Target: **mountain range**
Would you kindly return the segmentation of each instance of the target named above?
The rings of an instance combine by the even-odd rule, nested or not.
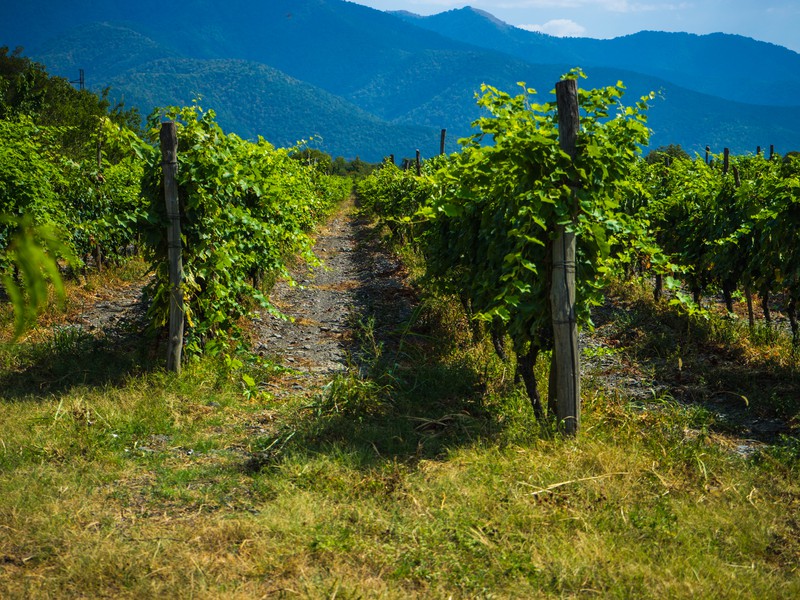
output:
[[[406,12],[384,12],[341,0],[143,0],[125,5],[101,0],[31,0],[0,5],[0,45],[24,47],[24,54],[44,64],[50,73],[74,79],[82,68],[90,89],[110,87],[112,96],[146,113],[158,106],[190,104],[196,98],[202,107],[214,109],[223,128],[251,139],[259,135],[280,146],[303,140],[332,154],[377,161],[390,154],[412,156],[418,147],[426,157],[438,152],[440,128],[448,129],[448,150],[456,149],[456,139],[470,134],[470,123],[481,114],[474,97],[484,82],[514,94],[520,80],[547,98],[560,75],[579,65],[590,76],[579,85],[594,87],[623,81],[628,89],[623,102],[631,104],[651,90],[660,94],[648,113],[652,147],[676,143],[691,152],[702,152],[707,144],[717,153],[729,146],[733,152],[750,152],[773,145],[780,154],[800,147],[800,54],[775,45],[735,35],[644,32],[614,39],[558,38],[513,27],[484,12],[467,7],[425,17]]]

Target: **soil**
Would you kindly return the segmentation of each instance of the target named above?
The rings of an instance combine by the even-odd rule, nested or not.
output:
[[[139,281],[122,283],[117,286],[90,293],[84,296],[82,303],[68,314],[67,323],[72,326],[79,327],[93,335],[102,335],[117,340],[128,337],[131,332],[139,332],[144,328],[147,310],[147,306],[142,300],[142,289],[145,282]]]
[[[276,395],[299,392],[313,394],[336,374],[345,372],[350,366],[358,366],[367,360],[366,351],[357,338],[360,331],[369,331],[376,336],[376,343],[380,343],[389,329],[397,327],[411,316],[415,302],[415,295],[407,282],[407,274],[402,263],[385,248],[371,225],[356,215],[352,203],[348,203],[317,234],[314,254],[323,261],[321,266],[297,265],[292,274],[295,282],[280,281],[270,293],[270,302],[282,313],[283,318],[262,310],[253,325],[254,349],[262,355],[273,357],[292,370],[279,382],[271,385]]]

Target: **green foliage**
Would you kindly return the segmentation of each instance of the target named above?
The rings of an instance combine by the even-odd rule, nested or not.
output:
[[[338,156],[333,161],[331,168],[331,174],[343,176],[349,176],[357,179],[362,178],[372,173],[375,169],[377,165],[363,161],[357,155],[355,159],[349,161],[345,160],[342,156]]]
[[[64,179],[56,157],[58,131],[38,126],[27,116],[14,121],[0,120],[0,213],[7,217],[27,217],[36,223],[49,222],[63,225],[64,203],[55,190]],[[7,249],[17,225],[12,219],[0,224],[0,249]],[[6,270],[10,263],[7,256],[0,259],[0,270]]]
[[[98,164],[96,154],[77,160],[65,156],[60,140],[68,128],[39,126],[27,115],[14,120],[0,120],[0,204],[3,214],[14,217],[27,216],[36,224],[49,224],[64,231],[63,241],[76,255],[83,256],[99,248],[106,258],[119,258],[126,247],[134,242],[138,234],[138,223],[144,215],[140,191],[143,168],[142,156],[148,149],[134,133],[107,120],[100,123],[104,151]],[[0,248],[6,248],[10,241],[12,224],[0,225]],[[8,259],[0,259],[0,270],[8,267]]]
[[[308,166],[312,166],[324,174],[329,174],[332,172],[333,160],[330,155],[316,148],[303,148],[291,153],[291,157]]]
[[[413,238],[414,229],[412,216],[423,206],[429,203],[434,191],[434,182],[431,176],[443,163],[443,159],[433,159],[424,162],[422,177],[417,177],[415,170],[402,170],[390,162],[386,162],[368,176],[360,180],[356,186],[356,192],[362,206],[380,218],[394,236],[401,240]]]
[[[366,204],[391,226],[417,230],[416,243],[425,257],[428,281],[443,293],[457,295],[474,318],[491,323],[495,335],[510,334],[516,353],[534,356],[551,345],[552,331],[549,291],[552,267],[552,244],[560,225],[565,225],[578,235],[577,280],[577,318],[588,324],[590,306],[598,301],[605,279],[636,251],[658,254],[649,242],[644,223],[629,217],[620,206],[628,174],[635,162],[639,145],[647,142],[648,134],[644,115],[649,97],[643,98],[634,108],[618,105],[624,89],[621,85],[578,93],[582,116],[577,155],[574,161],[560,149],[555,102],[540,104],[532,103],[533,90],[524,87],[515,97],[486,85],[478,104],[490,114],[474,123],[479,132],[465,141],[462,153],[432,162],[421,178],[387,165],[357,187]]]
[[[649,222],[660,245],[686,274],[683,279],[698,300],[706,290],[721,289],[728,299],[738,287],[759,292],[763,298],[774,292],[786,291],[788,313],[792,322],[800,294],[800,254],[796,233],[800,224],[799,192],[800,188],[800,163],[797,159],[769,160],[760,155],[731,157],[727,174],[719,156],[708,165],[701,159],[675,159],[668,164],[660,161],[640,165],[635,175],[642,196],[628,207]],[[797,325],[793,322],[796,344],[798,340]]]
[[[79,164],[73,164],[70,178],[60,192],[67,205],[65,218],[73,225],[72,242],[76,252],[85,255],[99,249],[106,260],[121,260],[129,247],[137,244],[142,224],[146,215],[146,205],[141,193],[141,185],[146,157],[154,156],[154,149],[145,143],[131,130],[116,124],[111,119],[102,119],[96,139],[100,150],[100,163],[95,156],[86,158]]]
[[[678,144],[670,144],[666,146],[660,146],[648,153],[645,159],[648,164],[669,161],[675,158],[688,159],[690,158],[689,154]]]
[[[140,192],[143,154],[147,148],[125,124],[138,119],[134,112],[122,110],[121,106],[111,108],[105,94],[98,96],[90,92],[76,90],[64,79],[49,76],[41,65],[21,56],[19,49],[11,53],[4,46],[0,51],[0,217],[0,277],[15,309],[17,335],[33,322],[36,315],[47,305],[49,296],[47,281],[55,285],[57,295],[64,296],[57,259],[66,257],[73,266],[80,262],[75,258],[91,253],[107,258],[119,258],[138,236],[138,223],[144,215]]]
[[[15,317],[15,333],[17,337],[33,324],[37,316],[49,305],[50,295],[48,283],[52,283],[58,298],[63,301],[65,293],[56,258],[61,256],[74,263],[74,258],[69,248],[65,246],[52,225],[32,226],[30,218],[26,217],[16,221],[17,230],[5,254],[5,260],[9,261],[13,267],[14,275],[4,274],[0,280],[12,303]]]
[[[228,340],[240,336],[238,322],[255,304],[270,307],[260,284],[288,276],[287,260],[298,255],[314,263],[308,231],[349,193],[349,183],[341,178],[325,176],[317,169],[290,158],[295,151],[278,149],[262,139],[255,143],[245,141],[233,134],[226,135],[215,121],[214,111],[204,111],[197,105],[183,108],[171,107],[150,117],[150,136],[157,139],[161,117],[178,122],[179,152],[178,180],[180,203],[187,326],[186,347],[190,355],[205,351],[216,352],[225,347]],[[160,158],[153,154],[145,170],[145,185],[149,200],[149,235],[156,278],[151,290],[153,299],[150,315],[154,326],[161,327],[167,322],[169,301],[169,276],[166,233],[167,218],[162,186]]]
[[[87,90],[77,90],[65,79],[48,75],[44,66],[22,55],[22,48],[10,52],[8,47],[2,46],[0,50],[0,119],[15,119],[23,116],[30,117],[39,125],[65,127],[57,132],[61,152],[69,157],[77,159],[84,154],[86,140],[94,137],[99,119],[109,117],[117,124],[135,128],[140,119],[136,109],[126,110],[121,103],[112,107],[108,99],[109,89],[105,90],[99,95]]]

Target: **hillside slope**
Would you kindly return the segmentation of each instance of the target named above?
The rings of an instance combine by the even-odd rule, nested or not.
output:
[[[277,146],[291,146],[301,140],[311,140],[310,145],[332,154],[350,157],[360,156],[364,160],[379,161],[390,154],[413,156],[416,148],[421,148],[428,157],[438,149],[438,131],[411,124],[394,124],[388,123],[332,94],[259,63],[237,60],[162,59],[143,64],[110,80],[116,95],[124,98],[126,105],[161,107],[168,105],[188,105],[197,99],[201,107],[214,109],[222,127],[243,137],[253,139],[260,135]]]
[[[402,20],[457,41],[508,54],[532,63],[564,63],[588,68],[599,67],[617,68],[657,77],[688,89],[738,102],[765,105],[790,106],[800,104],[800,54],[783,47],[737,35],[718,33],[703,35],[675,32],[646,31],[612,39],[558,38],[513,27],[482,11],[467,7],[424,17],[405,12],[393,13]]]
[[[216,109],[224,126],[248,138],[260,134],[284,144],[319,133],[330,153],[378,161],[388,153],[410,157],[418,146],[426,156],[438,150],[438,129],[448,128],[450,141],[469,132],[470,122],[480,115],[474,99],[483,82],[513,93],[519,80],[547,94],[560,75],[579,64],[591,77],[581,85],[609,85],[621,80],[629,87],[628,104],[651,90],[664,94],[651,110],[652,146],[678,143],[692,150],[728,146],[737,153],[774,144],[782,154],[800,144],[800,123],[796,118],[800,95],[800,55],[786,49],[736,36],[675,34],[646,32],[613,40],[564,39],[523,31],[469,7],[425,18],[405,13],[385,13],[342,0],[276,0],[266,3],[249,0],[182,0],[168,10],[153,0],[123,6],[95,0],[79,0],[67,6],[52,0],[32,0],[24,5],[0,5],[0,44],[31,44],[29,53],[56,74],[75,79],[79,68],[85,70],[87,85],[98,90],[108,85],[145,115],[156,105],[185,103],[200,94],[205,105]]]

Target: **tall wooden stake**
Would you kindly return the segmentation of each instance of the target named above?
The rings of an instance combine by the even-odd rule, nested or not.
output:
[[[551,307],[554,337],[554,366],[556,370],[556,396],[557,418],[567,435],[576,435],[580,424],[580,376],[578,338],[575,305],[575,268],[576,246],[575,234],[562,225],[557,229],[557,236],[553,244]],[[577,154],[576,145],[580,122],[576,80],[566,80],[556,83],[556,92],[559,128],[559,145],[573,160]]]
[[[415,161],[416,167],[416,175],[419,176],[421,175],[421,156],[420,151],[418,148],[416,151],[416,157]]]
[[[444,155],[445,153],[446,130],[447,129],[441,129],[440,142],[440,155]]]
[[[184,327],[184,301],[182,288],[183,280],[180,228],[180,214],[177,181],[177,152],[178,144],[176,123],[172,122],[164,122],[161,127],[160,136],[166,208],[169,221],[167,234],[170,284],[170,307],[167,370],[180,374]]]

